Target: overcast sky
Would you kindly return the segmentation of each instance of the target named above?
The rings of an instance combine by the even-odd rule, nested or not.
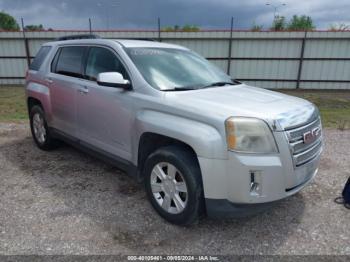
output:
[[[266,2],[277,5],[286,2],[286,6],[278,7],[278,13],[288,18],[295,14],[300,15],[304,14],[312,17],[318,29],[327,29],[330,24],[343,23],[350,24],[350,0],[294,0],[285,1],[247,0],[242,1],[228,0],[114,0],[0,0],[0,10],[10,13],[20,22],[20,17],[24,18],[25,24],[43,24],[45,28],[62,29],[88,29],[88,17],[92,18],[94,29],[157,29],[157,17],[160,17],[162,26],[192,24],[197,25],[204,29],[229,29],[230,17],[235,16],[235,29],[249,29],[254,22],[268,28],[273,19],[274,7],[266,6]]]

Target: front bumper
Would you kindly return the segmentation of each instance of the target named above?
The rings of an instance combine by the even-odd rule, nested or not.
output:
[[[205,200],[207,215],[213,218],[236,218],[245,217],[253,215],[260,213],[269,209],[279,202],[281,201],[281,199],[270,202],[245,204],[239,203],[233,203],[225,199],[212,199],[206,198]],[[285,197],[292,195],[298,192],[312,181],[317,172],[317,168],[310,178],[302,184],[296,187],[291,190],[289,190]]]
[[[210,159],[199,157],[198,158],[202,172],[203,185],[207,211],[208,215],[213,217],[220,216],[233,217],[244,216],[264,210],[272,205],[270,203],[283,199],[296,193],[312,181],[317,172],[321,153],[311,161],[300,167],[295,167],[291,158],[290,152],[288,147],[280,146],[280,154],[271,155],[237,154],[239,153],[229,152],[228,159]],[[259,184],[257,189],[252,190],[252,181]]]

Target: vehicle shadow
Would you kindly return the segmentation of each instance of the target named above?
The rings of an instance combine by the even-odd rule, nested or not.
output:
[[[181,227],[169,224],[157,215],[149,203],[142,186],[119,170],[94,158],[65,145],[54,151],[46,152],[37,149],[28,135],[4,144],[0,144],[1,157],[7,166],[11,166],[19,171],[18,185],[25,189],[15,194],[29,194],[30,190],[35,191],[35,196],[26,209],[30,210],[34,207],[33,203],[39,203],[42,220],[46,221],[48,227],[52,226],[53,221],[63,225],[61,238],[69,242],[69,236],[74,233],[75,244],[79,244],[79,239],[91,242],[91,252],[102,254],[112,254],[118,252],[118,248],[122,247],[136,254],[152,252],[154,254],[274,254],[279,248],[294,231],[302,219],[305,207],[303,195],[299,194],[278,203],[271,209],[261,214],[252,217],[235,219],[215,220],[204,218],[197,224],[189,227]],[[56,238],[57,231],[50,229],[45,237],[48,241]],[[65,223],[74,223],[74,231],[71,227],[65,229]],[[89,221],[89,228],[84,223],[85,219]],[[46,198],[42,204],[41,198]],[[20,177],[25,178],[22,183]],[[72,219],[79,217],[79,221]],[[68,234],[68,229],[73,231]]]

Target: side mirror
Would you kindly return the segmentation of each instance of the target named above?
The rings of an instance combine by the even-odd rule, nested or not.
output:
[[[102,73],[99,73],[97,77],[97,83],[102,86],[115,87],[119,88],[130,89],[131,87],[130,81],[123,78],[122,74],[121,74],[117,72],[106,72]]]

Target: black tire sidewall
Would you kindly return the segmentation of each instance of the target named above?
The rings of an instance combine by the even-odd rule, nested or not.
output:
[[[204,203],[202,188],[202,183],[199,165],[192,153],[187,150],[174,146],[171,146],[162,148],[150,155],[146,161],[144,170],[145,182],[145,186],[148,197],[152,205],[163,218],[172,223],[180,225],[188,225],[194,223],[200,216],[203,210],[203,201]],[[162,162],[167,162],[175,166],[181,173],[186,183],[188,194],[187,204],[184,210],[178,214],[172,214],[165,211],[157,202],[153,195],[151,187],[151,173],[155,165],[156,165]]]
[[[35,143],[40,149],[45,150],[49,150],[54,148],[55,146],[55,141],[51,138],[46,120],[45,114],[43,110],[40,106],[36,105],[32,107],[30,111],[30,126],[33,139]],[[46,138],[44,143],[40,143],[37,139],[34,132],[33,123],[33,118],[35,114],[40,114],[44,121],[44,125],[46,132]]]

